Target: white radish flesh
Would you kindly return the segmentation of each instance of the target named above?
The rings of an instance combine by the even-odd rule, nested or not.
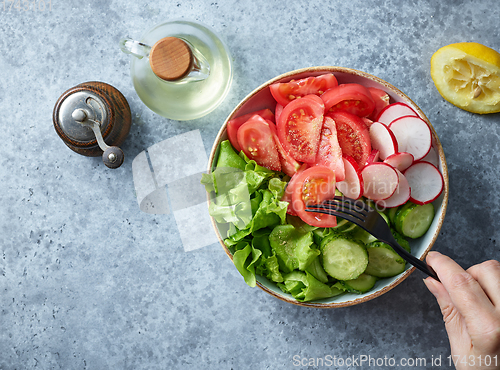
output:
[[[344,180],[336,183],[337,189],[345,196],[349,198],[356,199],[360,198],[363,193],[364,186],[363,185],[363,180],[358,166],[356,162],[352,158],[348,156],[344,156],[343,159],[344,162],[345,176]]]
[[[408,181],[401,171],[395,169],[398,175],[399,181],[398,186],[394,194],[387,199],[383,200],[377,201],[377,205],[386,208],[390,208],[397,207],[406,203],[410,199],[411,191],[410,186]]]
[[[381,159],[384,160],[389,156],[394,154],[398,152],[398,144],[395,136],[389,128],[385,124],[378,122],[373,122],[369,129],[371,144],[373,149],[379,150]]]
[[[432,136],[430,128],[426,122],[419,117],[409,116],[405,116],[393,121],[389,127],[392,131],[397,139],[399,151],[403,152],[407,152],[413,155],[416,162],[427,155],[432,145]]]
[[[441,193],[442,193],[444,185],[444,181],[442,176],[438,169],[433,165],[427,162],[416,162],[407,169],[404,174],[408,181],[411,188],[411,195],[410,200],[415,203],[423,205],[431,202],[438,198]]]
[[[391,166],[382,162],[374,163],[365,166],[361,172],[362,180],[363,178],[364,190],[363,195],[369,199],[377,201],[386,199],[393,195],[399,183],[399,177],[395,169]]]
[[[414,160],[414,158],[412,154],[405,152],[400,152],[392,155],[388,157],[383,161],[388,164],[389,164],[398,170],[402,172],[404,172],[407,168],[413,164]]]
[[[396,119],[405,116],[419,116],[416,112],[405,103],[398,102],[389,105],[382,110],[378,116],[377,121],[383,123],[388,126]]]
[[[423,161],[428,162],[432,164],[436,167],[438,168],[439,166],[439,157],[436,150],[432,147],[431,147],[428,154],[423,158],[420,160]]]

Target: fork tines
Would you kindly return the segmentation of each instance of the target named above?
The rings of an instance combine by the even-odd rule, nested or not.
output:
[[[371,208],[361,200],[356,200],[340,196],[336,196],[333,198],[316,205],[308,205],[306,208],[307,211],[317,212],[337,216],[356,223],[364,222],[367,215]]]

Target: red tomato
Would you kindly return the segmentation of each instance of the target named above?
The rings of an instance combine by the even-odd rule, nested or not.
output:
[[[342,84],[330,89],[320,96],[323,100],[325,105],[325,112],[346,111],[360,117],[365,117],[370,115],[373,111],[375,107],[375,103],[368,89],[360,84],[351,83],[349,84]]]
[[[245,122],[256,114],[260,116],[265,119],[273,121],[275,120],[274,115],[271,110],[267,109],[263,109],[258,111],[241,116],[230,120],[227,124],[227,133],[231,144],[236,151],[239,152],[242,150],[238,142],[237,137],[237,132],[239,128]]]
[[[389,105],[390,99],[389,95],[384,91],[373,87],[369,87],[368,89],[375,103],[375,107],[373,111],[370,115],[369,118],[374,121],[375,121],[381,111],[388,105]]]
[[[286,151],[296,160],[301,162],[314,163],[318,149],[321,127],[322,128],[324,108],[323,101],[317,95],[309,95],[299,99],[294,100],[284,107],[283,111],[277,124],[277,133],[280,141]]]
[[[278,137],[276,127],[274,123],[268,120],[266,120],[271,130],[272,134],[278,153],[281,166],[281,171],[287,175],[291,177],[295,174],[300,167],[300,163],[299,163],[286,152],[281,144]]]
[[[336,181],[343,181],[345,177],[344,163],[342,157],[342,150],[338,142],[337,133],[335,122],[331,117],[325,116],[321,132],[319,148],[314,165],[324,166],[332,169],[335,173]]]
[[[275,112],[275,122],[278,122],[279,120],[279,118],[284,108],[281,104],[277,103],[276,105]]]
[[[293,184],[292,195],[292,205],[293,209],[302,220],[311,226],[322,227],[335,227],[337,224],[335,216],[312,212],[305,211],[307,205],[320,204],[325,200],[335,197],[335,186],[336,188],[335,173],[330,169],[323,166],[315,166],[306,169],[298,174]]]
[[[248,120],[238,129],[237,136],[237,140],[246,156],[250,159],[254,160],[259,165],[275,171],[281,171],[281,165],[277,149],[272,135],[272,131],[267,122],[260,115],[255,115]]]
[[[363,168],[371,152],[371,144],[368,127],[360,117],[344,111],[337,111],[328,115],[334,120],[336,124],[338,141],[344,155],[347,155],[353,158],[361,169]]]
[[[338,85],[337,79],[332,73],[314,77],[310,77],[285,83],[275,83],[269,86],[271,93],[277,102],[284,107],[293,100],[311,94],[321,95],[327,90]]]
[[[297,216],[297,214],[293,208],[292,205],[292,195],[294,187],[295,182],[301,172],[303,172],[308,166],[307,164],[303,164],[291,178],[286,187],[285,190],[284,194],[281,200],[289,203],[287,209],[287,213],[294,216]]]

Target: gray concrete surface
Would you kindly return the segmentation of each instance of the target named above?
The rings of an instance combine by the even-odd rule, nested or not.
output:
[[[453,257],[465,267],[499,256],[499,115],[481,116],[464,112],[441,99],[429,75],[430,57],[439,47],[453,42],[478,41],[500,51],[499,27],[500,9],[497,0],[471,1],[294,1],[204,1],[200,0],[141,2],[126,0],[104,1],[53,1],[41,11],[42,0],[37,0],[26,10],[0,2],[0,125],[2,141],[0,148],[0,369],[282,369],[327,367],[309,358],[360,358],[426,359],[428,365],[413,368],[431,368],[430,363],[442,357],[441,368],[448,368],[449,346],[439,308],[421,280],[424,276],[417,270],[405,282],[378,299],[350,308],[318,310],[289,305],[246,285],[218,243],[185,253],[172,215],[150,215],[140,211],[135,196],[131,168],[132,159],[143,150],[160,141],[193,130],[200,130],[207,154],[224,119],[246,94],[275,75],[299,68],[318,65],[346,66],[372,73],[400,88],[424,110],[442,141],[450,172],[450,196],[446,220],[434,248]],[[129,71],[129,57],[119,51],[117,44],[121,36],[139,37],[153,25],[175,18],[198,20],[210,26],[223,37],[234,57],[234,83],[226,100],[215,112],[198,120],[181,122],[165,119],[148,110],[134,92]],[[51,115],[56,100],[66,90],[79,83],[93,80],[105,81],[119,89],[130,103],[133,116],[132,131],[123,146],[127,159],[120,169],[108,170],[98,158],[87,158],[71,152],[54,132]],[[336,368],[385,368],[380,366],[341,366]]]

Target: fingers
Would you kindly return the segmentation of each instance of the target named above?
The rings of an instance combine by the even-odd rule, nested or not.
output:
[[[483,289],[490,300],[499,310],[500,306],[500,262],[494,260],[490,260],[477,265],[474,265],[466,271],[473,276]]]
[[[436,298],[441,310],[450,342],[450,346],[459,353],[466,353],[462,350],[470,348],[471,339],[468,333],[464,319],[460,314],[454,305],[446,289],[443,284],[430,277],[423,280],[428,289]]]
[[[479,283],[475,279],[472,275],[461,268],[458,264],[448,257],[436,252],[430,252],[426,259],[427,263],[434,268],[440,279],[444,288],[448,292],[451,302],[464,319],[471,336],[479,335],[489,330],[488,323],[496,321],[494,306]]]

